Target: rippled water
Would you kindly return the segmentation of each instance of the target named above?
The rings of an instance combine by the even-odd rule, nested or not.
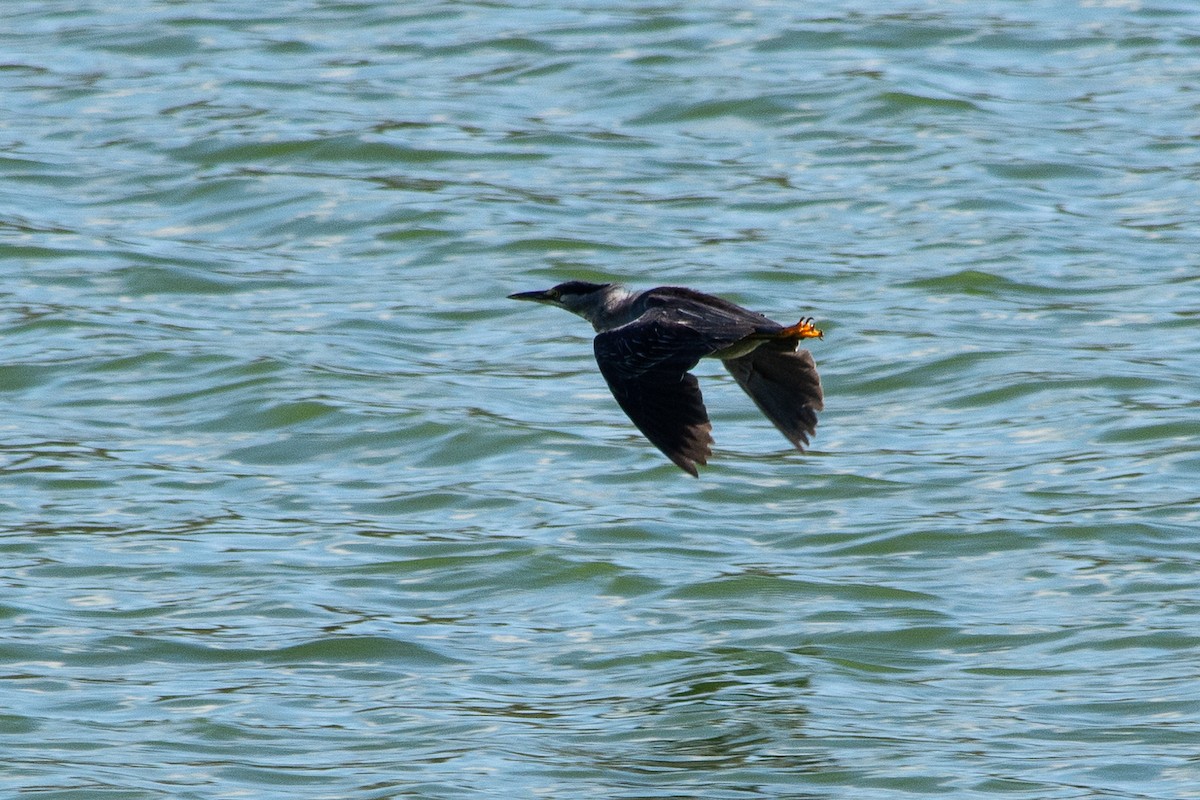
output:
[[[135,3],[42,3],[10,8],[0,29],[0,201],[1,469],[0,788],[41,798],[755,797],[1200,798],[1200,535],[1200,256],[1200,10],[1191,1],[1059,2],[748,4],[668,3]],[[827,336],[813,345],[828,397],[812,453],[795,454],[716,364],[699,367],[718,447],[698,482],[678,471],[637,434],[610,397],[592,360],[588,325],[564,313],[504,299],[569,278],[694,285],[787,321],[812,314]]]

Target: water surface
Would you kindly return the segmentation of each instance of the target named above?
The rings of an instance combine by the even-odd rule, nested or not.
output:
[[[1200,798],[1198,743],[1200,259],[1196,77],[1200,72],[1200,15],[1190,2],[936,3],[717,4],[365,3],[41,3],[10,11],[0,36],[0,254],[8,276],[0,290],[0,551],[0,750],[4,791],[43,798],[755,797]],[[504,298],[571,278],[696,286],[789,322],[812,314],[827,336],[813,345],[828,399],[811,453],[795,454],[716,364],[698,367],[718,445],[699,481],[682,474],[641,438],[612,401],[592,360],[588,325],[570,315]]]

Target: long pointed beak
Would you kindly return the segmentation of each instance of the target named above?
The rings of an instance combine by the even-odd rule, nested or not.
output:
[[[525,292],[520,292],[508,295],[509,299],[528,301],[543,303],[552,303],[553,299],[548,291],[527,291]]]

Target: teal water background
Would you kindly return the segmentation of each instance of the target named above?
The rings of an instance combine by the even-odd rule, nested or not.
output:
[[[1187,0],[935,3],[172,2],[9,4],[0,35],[0,795],[44,800],[222,798],[1196,798],[1200,789],[1200,7]],[[610,397],[591,357],[590,328],[572,315],[504,298],[571,278],[686,285],[725,296],[786,322],[812,314],[827,336],[813,345],[828,398],[811,454],[795,454],[715,364],[698,367],[718,444],[699,481],[682,474],[637,434]]]

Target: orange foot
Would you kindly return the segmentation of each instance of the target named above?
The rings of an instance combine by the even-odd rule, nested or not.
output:
[[[779,338],[803,339],[814,338],[823,338],[823,331],[815,327],[813,317],[802,319],[794,325],[785,328],[778,334]]]

